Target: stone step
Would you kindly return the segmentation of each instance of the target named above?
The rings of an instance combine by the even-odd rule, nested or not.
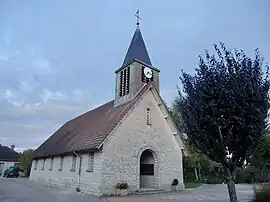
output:
[[[157,189],[140,189],[136,191],[135,194],[138,195],[153,194],[165,193],[169,191]]]

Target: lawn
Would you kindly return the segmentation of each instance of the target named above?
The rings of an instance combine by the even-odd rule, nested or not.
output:
[[[186,189],[191,188],[197,188],[203,185],[201,184],[203,183],[190,182],[184,183],[185,185],[185,187]]]

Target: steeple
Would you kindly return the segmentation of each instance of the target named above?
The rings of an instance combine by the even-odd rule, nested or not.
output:
[[[150,66],[152,66],[151,61],[146,48],[141,32],[138,24],[137,23],[137,27],[133,36],[130,44],[126,55],[122,65],[122,67],[127,65],[136,59]]]
[[[140,90],[146,83],[151,82],[155,88],[159,93],[159,76],[160,70],[152,66],[152,64],[145,45],[140,29],[139,24],[140,26],[139,19],[140,21],[139,10],[136,14],[137,20],[137,26],[124,60],[122,66],[115,71],[116,75],[115,96],[114,105],[115,107],[131,100],[135,97]]]

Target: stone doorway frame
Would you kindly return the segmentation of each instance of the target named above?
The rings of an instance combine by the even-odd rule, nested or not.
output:
[[[143,152],[147,150],[151,152],[153,156],[154,160],[154,189],[158,189],[160,188],[159,171],[159,163],[158,156],[154,149],[153,148],[148,146],[149,147],[143,147],[139,152],[137,156],[137,190],[143,189],[140,186],[140,160],[143,153]]]

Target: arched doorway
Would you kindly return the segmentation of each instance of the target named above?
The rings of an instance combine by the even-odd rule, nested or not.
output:
[[[147,149],[148,150],[143,151],[140,158],[140,188],[154,188],[155,186],[155,160],[152,151]]]

